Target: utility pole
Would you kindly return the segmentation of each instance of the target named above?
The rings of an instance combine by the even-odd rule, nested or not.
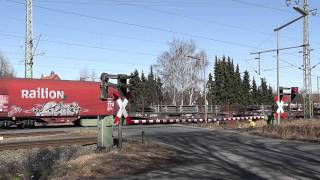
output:
[[[258,54],[258,57],[254,59],[258,60],[258,75],[261,75],[261,69],[260,62],[261,58],[260,57],[261,53],[260,52],[256,53]]]
[[[277,30],[276,31],[276,36],[277,34],[276,43],[276,51],[277,67],[277,90],[278,104],[281,100],[280,97],[280,93],[279,78],[279,30],[281,29]],[[280,123],[281,112],[279,112],[277,119],[278,126]]]
[[[320,94],[319,89],[320,91],[319,86],[319,80],[320,76],[317,76],[317,88],[318,102],[318,108],[320,104]]]
[[[296,5],[294,8],[297,11],[301,14],[304,15],[303,20],[303,44],[307,46],[303,46],[303,81],[304,91],[303,95],[304,113],[304,118],[310,118],[310,120],[313,116],[313,110],[312,93],[311,72],[310,57],[309,30],[309,24],[308,20],[309,18],[309,14],[316,15],[317,9],[315,9],[309,10],[308,1],[309,0],[303,0],[303,9],[299,7],[298,8],[299,2],[300,1],[295,1]],[[291,0],[286,0],[287,6],[290,6],[291,2]]]
[[[276,51],[277,67],[277,89],[278,103],[281,101],[280,96],[279,76],[279,54],[280,50],[292,49],[293,48],[303,47],[304,48],[309,45],[308,43],[300,46],[296,46],[284,48],[279,48],[279,31],[284,28],[301,19],[308,15],[309,14],[305,12],[301,9],[297,7],[293,7],[295,8],[293,9],[297,11],[302,15],[298,17],[277,28],[274,29],[274,32],[276,32],[276,49],[274,50],[269,50],[257,52],[251,53],[249,54],[258,54],[260,59],[260,54],[263,53],[273,52]],[[278,115],[277,120],[278,118],[278,124],[280,124],[281,111]],[[288,1],[289,0],[285,1],[288,2]]]
[[[304,95],[304,118],[312,118],[313,114],[312,99],[311,95],[312,93],[311,78],[310,59],[310,55],[309,46],[305,46],[303,49],[303,68],[304,70],[303,75],[305,92]],[[309,44],[309,36],[308,19],[308,15],[305,15],[303,21],[303,43],[305,44]],[[303,11],[306,13],[308,13],[308,4],[307,0],[304,0]]]
[[[33,68],[32,70],[33,62],[33,48],[32,29],[32,0],[26,0],[26,20],[25,43],[25,78],[33,78]]]

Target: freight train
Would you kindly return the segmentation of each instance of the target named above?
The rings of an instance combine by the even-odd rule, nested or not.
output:
[[[100,100],[100,82],[77,81],[63,80],[39,79],[5,78],[0,78],[0,127],[4,128],[12,126],[25,127],[33,127],[37,125],[51,125],[80,124],[90,122],[94,125],[98,115],[115,115],[118,109],[114,102],[113,96],[117,91],[112,85],[108,89],[108,100],[104,101]],[[130,117],[133,119],[168,118],[190,117],[199,118],[204,118],[204,106],[163,106],[154,106],[141,112],[130,113]],[[224,108],[221,106],[207,106],[207,118],[220,117],[252,116],[272,113],[271,106],[248,106],[243,111],[238,110],[230,111],[230,108]],[[290,115],[297,116],[299,111],[291,111]]]
[[[41,124],[45,125],[52,124],[78,124],[81,120],[88,119],[96,119],[98,115],[113,115],[116,110],[112,97],[107,101],[100,101],[100,83],[96,82],[79,81],[57,80],[32,79],[12,78],[0,78],[0,127],[9,127],[13,125],[20,127],[33,127],[37,124]],[[108,96],[111,97],[116,90],[115,88],[111,87],[108,90]]]

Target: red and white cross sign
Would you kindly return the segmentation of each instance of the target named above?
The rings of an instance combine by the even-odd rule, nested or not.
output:
[[[126,110],[126,107],[128,103],[128,101],[125,97],[123,100],[120,98],[119,97],[116,101],[118,106],[119,106],[119,109],[115,118],[114,123],[115,124],[119,124],[120,121],[122,116],[124,116],[126,120],[127,124],[131,124],[131,119],[128,114]]]
[[[286,104],[284,103],[288,100],[287,99],[284,95],[281,99],[281,100],[280,102],[278,96],[276,96],[275,95],[274,100],[277,104],[278,107],[276,113],[274,115],[275,118],[278,118],[279,114],[280,114],[282,118],[286,118],[287,117],[287,113],[285,113],[283,108]]]

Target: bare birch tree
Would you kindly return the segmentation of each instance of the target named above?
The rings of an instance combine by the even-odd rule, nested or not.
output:
[[[188,104],[191,105],[193,101],[193,96],[196,89],[200,88],[201,82],[201,73],[208,64],[206,57],[206,52],[202,51],[197,52],[197,48],[195,42],[191,40],[189,41],[184,41],[175,39],[169,43],[169,50],[164,52],[158,57],[157,62],[155,66],[159,74],[163,79],[164,86],[171,94],[173,98],[173,104],[177,104],[177,100],[181,105],[184,105],[184,97],[188,96],[189,101]],[[177,94],[179,94],[179,99],[177,98]],[[195,59],[189,57],[195,57]]]
[[[1,53],[0,55],[0,77],[14,77],[14,71],[12,67],[11,67],[9,63]]]

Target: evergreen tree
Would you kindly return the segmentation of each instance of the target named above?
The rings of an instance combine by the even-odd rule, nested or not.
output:
[[[145,87],[145,106],[150,106],[156,104],[156,82],[155,77],[153,73],[153,69],[151,65],[150,70],[150,71],[146,80]]]
[[[214,88],[212,93],[213,93],[215,98],[216,104],[222,104],[223,100],[222,87],[223,89],[224,83],[223,75],[222,62],[216,57],[215,56],[215,61],[214,76],[215,80],[213,84],[214,84]]]
[[[268,91],[268,99],[267,104],[272,104],[273,102],[273,97],[274,97],[272,88],[269,84]]]
[[[251,104],[252,100],[251,101],[250,91],[251,93],[250,79],[248,71],[245,71],[243,77],[243,82],[242,80],[243,88],[243,104],[246,105]]]
[[[141,91],[142,95],[141,98],[141,105],[144,112],[144,109],[146,105],[146,84],[147,80],[146,79],[143,71],[142,70],[141,77]]]
[[[222,61],[220,61],[220,67],[219,71],[220,75],[220,88],[218,90],[220,94],[221,97],[220,98],[222,104],[227,104],[229,102],[228,93],[227,88],[228,90],[228,85],[229,81],[227,75],[228,74],[227,69],[227,64],[225,56],[223,56],[222,59]]]
[[[240,72],[238,64],[236,65],[236,69],[234,73],[234,79],[233,77],[234,86],[233,90],[234,94],[235,97],[234,97],[236,105],[237,104],[243,104],[244,90],[243,86],[242,85],[241,75]]]
[[[215,89],[214,84],[213,77],[211,73],[209,73],[209,75],[207,83],[208,92],[207,93],[207,99],[209,104],[213,104],[215,103],[214,100],[215,97],[214,96]]]
[[[267,104],[269,100],[268,99],[268,87],[266,82],[264,78],[261,78],[261,84],[259,88],[260,89],[259,91],[260,101],[259,103]]]
[[[141,80],[139,76],[139,74],[137,70],[136,70],[130,75],[133,75],[133,79],[132,77],[129,81],[130,86],[131,84],[130,92],[131,96],[129,100],[130,102],[130,110],[132,111],[136,111],[141,110],[142,106],[142,100],[143,96],[142,91],[142,85]]]
[[[252,86],[251,97],[253,105],[254,104],[258,104],[259,103],[258,100],[258,91],[255,79],[254,78],[253,76]]]
[[[263,103],[266,104],[272,103],[273,98],[272,90],[270,86],[268,87],[265,79],[261,79],[261,83],[258,88],[254,77],[252,80],[252,86],[250,82],[250,77],[248,71],[245,71],[243,76],[241,79],[240,69],[238,65],[234,66],[233,60],[229,57],[224,56],[220,58],[215,57],[213,72],[209,74],[209,77],[207,82],[208,92],[207,96],[210,104],[218,104],[222,105],[231,104],[246,105],[255,104],[259,104]]]
[[[235,81],[234,79],[235,75],[233,62],[230,57],[227,57],[226,66],[226,70],[225,74],[226,78],[226,86],[225,90],[227,94],[226,99],[228,104],[232,104],[236,103],[236,96],[234,86],[235,88]]]

